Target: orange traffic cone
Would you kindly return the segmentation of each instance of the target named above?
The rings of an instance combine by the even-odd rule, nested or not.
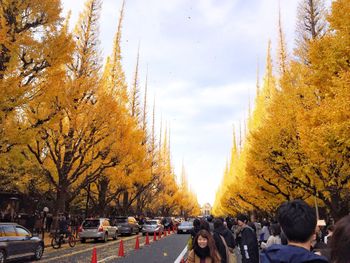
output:
[[[138,250],[140,248],[139,243],[139,237],[137,234],[135,245],[135,250]]]
[[[168,235],[172,234],[171,233],[170,228],[168,228]]]
[[[124,257],[125,256],[124,252],[124,248],[123,241],[122,239],[120,242],[118,256],[120,257]]]
[[[97,254],[96,249],[94,246],[92,253],[91,263],[97,263]]]
[[[157,241],[156,231],[155,233],[154,231],[153,241]]]
[[[149,245],[150,244],[149,237],[148,233],[146,233],[146,236],[145,245]]]
[[[165,228],[164,233],[165,238],[167,235],[167,230]]]

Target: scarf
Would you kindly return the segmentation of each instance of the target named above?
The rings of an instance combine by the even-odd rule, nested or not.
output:
[[[208,246],[207,246],[204,248],[198,247],[200,246],[195,246],[194,251],[197,256],[202,259],[207,258],[205,257],[210,257],[210,251]]]

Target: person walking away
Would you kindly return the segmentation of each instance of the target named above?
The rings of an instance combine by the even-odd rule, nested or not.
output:
[[[64,215],[61,215],[61,216],[58,222],[59,233],[66,236],[67,238],[68,236],[70,234],[69,232],[69,225],[68,221]]]
[[[281,244],[281,238],[280,236],[281,232],[280,225],[277,223],[273,223],[275,224],[272,224],[270,228],[271,228],[271,234],[268,239],[266,243],[264,242],[261,243],[261,249],[265,249],[269,247],[274,244]]]
[[[260,233],[259,238],[261,239],[258,241],[264,242],[266,243],[270,236],[270,229],[269,231],[270,223],[267,221],[263,221],[262,226],[263,224],[263,226]]]
[[[237,221],[240,228],[241,229],[239,233],[239,247],[241,252],[242,258],[242,263],[259,263],[259,248],[257,239],[255,231],[249,226],[247,224],[248,220],[247,216],[243,214],[239,214],[237,217]]]
[[[234,252],[235,245],[235,241],[234,237],[232,233],[228,228],[224,226],[223,221],[221,218],[216,218],[213,223],[214,227],[213,235],[215,243],[220,255],[221,259],[221,263],[228,263],[227,258],[231,256],[230,253],[233,254]]]
[[[188,241],[188,250],[191,250],[192,248],[192,244],[193,246],[194,239],[199,231],[201,230],[201,223],[199,219],[197,217],[195,220],[194,218],[193,224],[193,228],[190,232],[190,237]]]
[[[202,229],[197,234],[194,240],[193,247],[193,248],[189,253],[187,261],[187,263],[220,263],[221,259],[219,253],[216,248],[214,239],[213,238],[210,233],[206,230]]]
[[[329,261],[325,257],[317,255],[310,251],[312,241],[315,237],[316,226],[317,222],[315,210],[302,200],[293,200],[282,204],[277,211],[277,218],[282,230],[286,237],[289,245],[273,245],[261,252],[260,257],[261,263],[281,263],[279,262],[288,263],[325,263]]]
[[[350,261],[350,215],[348,215],[338,221],[335,225],[334,232],[331,239],[330,243],[331,253],[331,262],[334,263],[349,263]]]

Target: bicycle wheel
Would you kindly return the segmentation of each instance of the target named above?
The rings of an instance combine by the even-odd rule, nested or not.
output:
[[[51,246],[55,249],[57,249],[61,247],[61,241],[59,236],[56,236],[52,238],[51,241]]]
[[[72,235],[68,237],[68,242],[70,247],[74,247],[76,244],[76,240],[74,236]]]

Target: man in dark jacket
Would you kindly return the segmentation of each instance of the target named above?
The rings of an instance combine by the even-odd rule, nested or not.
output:
[[[247,225],[248,221],[248,217],[247,216],[243,214],[239,214],[237,217],[237,221],[240,228],[241,229],[238,235],[239,235],[239,245],[242,257],[242,263],[259,263],[259,248],[256,234],[254,230],[249,226]]]
[[[213,227],[214,225],[213,235],[217,249],[218,249],[221,259],[221,263],[226,263],[226,259],[227,257],[226,253],[226,249],[222,239],[220,238],[222,237],[224,238],[227,245],[230,251],[233,252],[233,250],[235,246],[235,241],[234,237],[232,233],[228,228],[224,226],[222,218],[218,218],[214,220]]]
[[[272,245],[260,254],[261,263],[281,263],[279,262],[288,263],[326,263],[328,262],[326,258],[310,252],[311,242],[315,237],[316,223],[317,223],[315,210],[301,200],[295,200],[283,203],[278,209],[277,217],[281,227],[288,241],[288,245]]]

